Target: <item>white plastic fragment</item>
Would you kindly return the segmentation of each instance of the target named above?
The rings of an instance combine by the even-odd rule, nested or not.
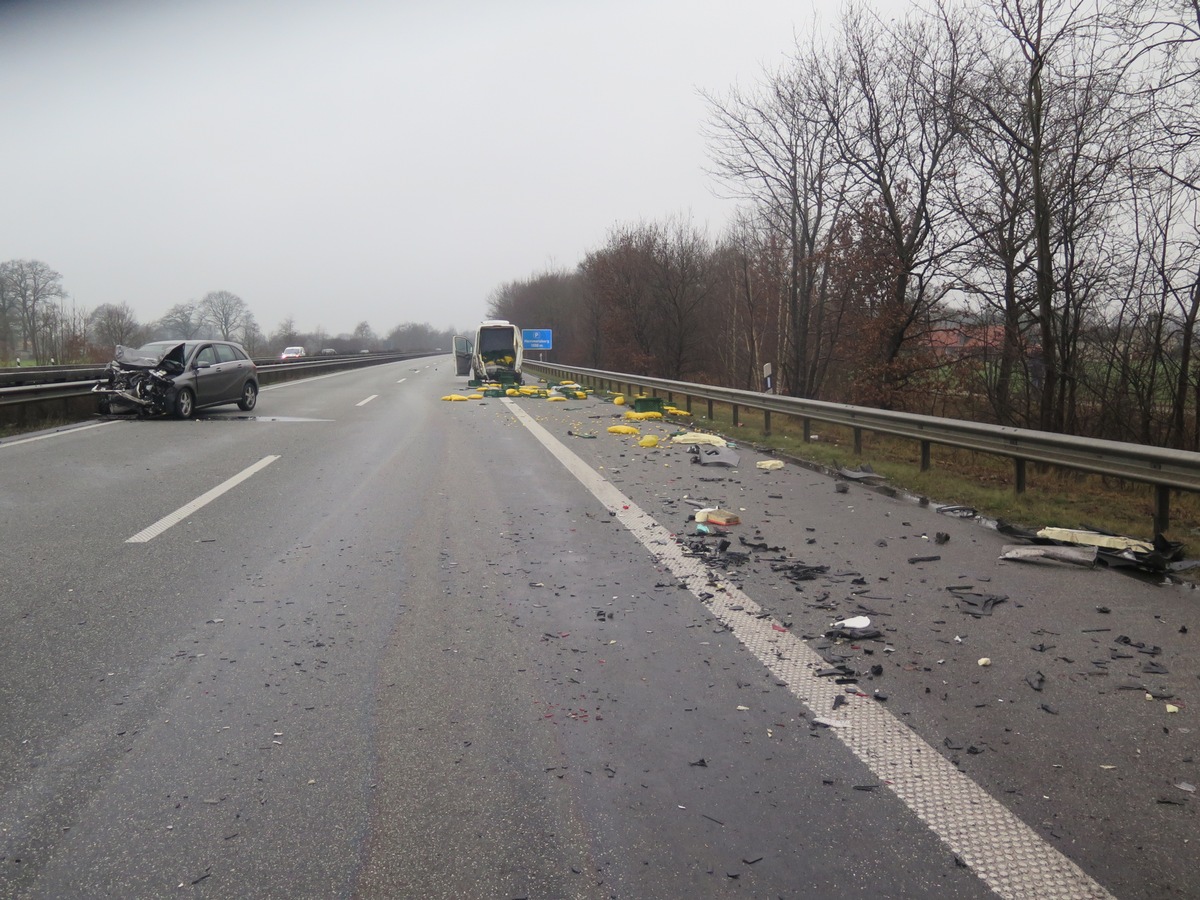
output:
[[[978,665],[982,667],[986,667],[991,665],[992,663],[991,659],[987,657],[983,657],[978,660]]]
[[[835,622],[833,626],[839,628],[862,629],[869,628],[871,623],[870,617],[865,616],[857,616]]]

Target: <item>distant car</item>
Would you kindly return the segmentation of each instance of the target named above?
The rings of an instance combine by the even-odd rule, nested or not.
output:
[[[92,390],[100,396],[100,413],[172,414],[179,418],[190,418],[197,409],[233,403],[246,412],[255,409],[259,387],[256,366],[239,344],[225,341],[157,341],[135,349],[119,345],[102,378]]]
[[[325,348],[320,351],[320,355],[336,355],[337,351],[332,348]]]
[[[291,347],[286,347],[280,355],[280,359],[283,360],[297,358],[301,358],[306,356],[306,352],[304,347],[296,346]]]
[[[361,354],[367,354],[371,352],[369,349],[363,349],[358,352]]]

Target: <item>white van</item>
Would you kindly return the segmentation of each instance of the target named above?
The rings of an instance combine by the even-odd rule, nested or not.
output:
[[[473,382],[493,381],[503,383],[522,384],[523,346],[521,329],[506,320],[486,320],[479,325],[474,344],[471,373]]]

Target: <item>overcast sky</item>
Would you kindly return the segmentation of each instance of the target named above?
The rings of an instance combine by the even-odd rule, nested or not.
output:
[[[782,0],[425,0],[92,0],[81,2],[0,0],[0,259],[39,259],[56,269],[79,308],[127,302],[144,322],[215,289],[242,296],[267,334],[292,315],[301,331],[348,332],[365,319],[380,335],[407,321],[466,329],[483,317],[488,296],[500,284],[552,268],[572,268],[617,225],[687,213],[717,236],[735,205],[715,196],[700,132],[706,109],[696,89],[722,92],[735,83],[752,84],[812,27],[813,5]]]

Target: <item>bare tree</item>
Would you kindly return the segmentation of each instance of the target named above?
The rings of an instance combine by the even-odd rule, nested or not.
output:
[[[190,340],[199,336],[204,327],[204,313],[196,302],[187,302],[173,305],[163,316],[156,325],[165,338],[173,338],[183,340]]]
[[[205,324],[212,327],[222,340],[237,340],[250,317],[250,311],[244,300],[237,295],[225,290],[209,292],[200,301],[199,308]]]
[[[953,175],[961,145],[962,59],[958,27],[930,28],[927,20],[915,15],[887,29],[860,8],[850,7],[842,23],[841,36],[844,50],[823,77],[822,100],[835,132],[842,161],[854,180],[860,208],[880,217],[871,224],[888,240],[895,267],[891,289],[870,315],[878,349],[877,365],[882,389],[878,398],[886,407],[907,378],[900,357],[946,291],[945,263],[962,238],[953,227],[954,214],[944,189]]]
[[[834,130],[816,90],[822,68],[828,65],[824,49],[814,44],[798,48],[791,64],[765,76],[755,91],[730,90],[726,96],[704,94],[711,110],[705,131],[715,174],[734,196],[753,201],[762,214],[761,222],[776,230],[776,239],[786,254],[784,332],[783,387],[790,394],[812,398],[820,392],[819,376],[829,349],[821,340],[827,295],[823,255],[843,208],[845,193],[841,179]]]
[[[53,317],[52,303],[64,296],[60,274],[44,263],[36,260],[14,260],[0,264],[0,279],[3,283],[8,302],[17,313],[25,338],[29,345],[35,360],[41,360],[43,353],[41,337],[47,331],[46,315]]]
[[[94,309],[89,317],[89,324],[97,342],[105,348],[121,345],[128,345],[140,341],[143,333],[143,329],[131,307],[127,304],[102,304]]]

